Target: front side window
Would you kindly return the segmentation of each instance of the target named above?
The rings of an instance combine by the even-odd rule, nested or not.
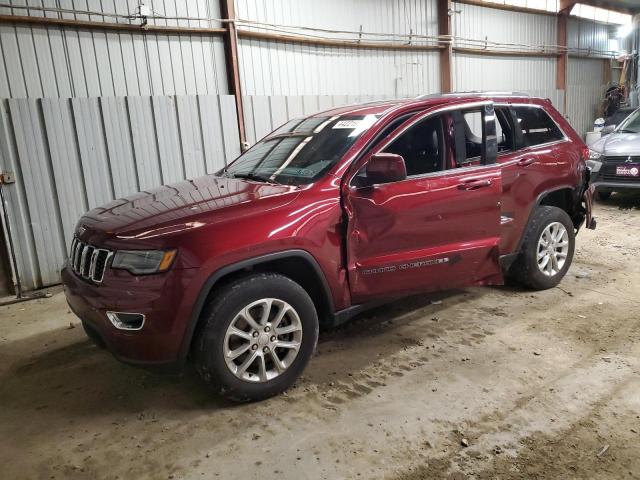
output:
[[[357,139],[374,124],[378,117],[374,115],[344,115],[331,117],[313,117],[290,121],[259,142],[218,174],[235,178],[246,178],[259,181],[296,185],[308,184],[320,178],[340,159]]]
[[[421,175],[442,170],[443,166],[444,151],[443,146],[442,121],[440,116],[435,116],[419,122],[411,127],[384,149],[384,153],[392,153],[400,155],[404,158],[407,171],[407,176]]]
[[[517,106],[513,108],[517,123],[517,128],[521,130],[521,136],[519,148],[528,147],[548,143],[555,141],[561,140],[565,137],[556,124],[542,108],[526,106]]]

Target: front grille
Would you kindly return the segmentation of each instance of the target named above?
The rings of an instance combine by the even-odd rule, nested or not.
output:
[[[598,178],[599,181],[622,183],[636,184],[640,183],[640,177],[635,177],[616,175],[616,168],[620,165],[630,165],[628,164],[640,165],[640,156],[606,156],[599,173]],[[629,158],[632,162],[628,162]]]
[[[83,242],[76,238],[74,238],[70,249],[69,264],[74,272],[79,276],[85,279],[90,280],[96,283],[102,283],[107,263],[113,252],[109,250],[98,248]]]
[[[632,163],[640,163],[640,156],[604,156],[604,162],[607,163],[617,164]]]

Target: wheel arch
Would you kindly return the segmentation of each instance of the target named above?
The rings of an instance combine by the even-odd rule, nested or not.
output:
[[[505,272],[509,269],[521,251],[527,230],[536,208],[540,206],[554,206],[566,211],[572,220],[576,214],[576,196],[577,198],[576,188],[568,185],[564,185],[552,189],[546,190],[540,193],[533,204],[521,233],[516,247],[514,251],[501,257],[500,262]]]
[[[179,362],[184,363],[190,351],[193,338],[203,310],[213,292],[220,287],[251,272],[267,272],[279,273],[298,283],[305,289],[312,299],[316,307],[320,319],[333,317],[334,313],[333,299],[330,288],[323,271],[314,257],[308,251],[296,249],[272,253],[251,258],[226,266],[212,273],[201,288],[189,318],[179,353]]]

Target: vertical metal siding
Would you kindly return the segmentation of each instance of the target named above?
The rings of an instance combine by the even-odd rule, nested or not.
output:
[[[167,35],[152,33],[116,32],[70,28],[1,24],[0,29],[0,51],[5,61],[0,63],[0,98],[38,98],[148,95],[201,94],[228,94],[225,70],[223,43],[219,36],[200,34],[177,34]],[[156,0],[149,3],[157,13],[175,16],[219,17],[219,2],[215,0]],[[134,12],[138,1],[106,0],[42,0],[34,1],[32,5],[94,11],[127,15]],[[139,24],[139,20],[130,21],[97,15],[46,12],[46,17],[84,20]],[[185,26],[219,26],[219,22],[151,19],[149,24]],[[42,16],[41,11],[0,7],[0,14]],[[24,0],[12,0],[13,5],[26,4]]]
[[[561,108],[560,95],[555,89],[556,73],[556,58],[485,56],[455,53],[453,57],[452,72],[455,90],[463,91],[486,90],[518,91],[552,99]],[[454,3],[455,13],[452,20],[453,35],[461,38],[513,44],[513,50],[523,49],[518,45],[535,46],[555,45],[557,41],[557,23],[555,17],[548,15],[516,12],[459,3]]]
[[[313,0],[235,0],[237,18],[281,25],[313,27],[327,29],[357,31],[362,27],[363,31],[400,34],[437,35],[437,5],[436,0],[326,0],[320,2]],[[333,38],[345,37],[339,33],[330,33]]]
[[[16,245],[20,275],[27,289],[58,283],[59,269],[65,258],[77,220],[86,210],[119,197],[174,181],[216,171],[238,155],[239,150],[234,97],[228,96],[186,96],[168,100],[150,97],[47,99],[13,99],[3,102],[0,118],[0,168],[16,172],[17,181],[6,188],[11,227]]]
[[[571,48],[577,48],[584,49],[586,54],[589,50],[600,51],[609,51],[611,46],[610,40],[616,37],[609,31],[614,27],[601,23],[573,17],[569,19],[567,33],[567,45]]]
[[[401,97],[440,91],[439,56],[437,52],[397,51],[285,44],[263,40],[240,39],[240,71],[244,93],[251,95],[333,95],[341,94],[366,95],[383,95],[391,97]]]
[[[437,91],[440,87],[438,52],[390,51],[303,45],[252,39],[240,39],[240,53],[239,57],[243,92],[249,95],[337,95],[341,94],[364,95],[409,96]],[[329,0],[321,2],[310,0],[267,0],[260,2],[249,0],[235,0],[238,18],[293,27],[300,26],[339,30],[390,33],[401,35],[437,35],[436,0]],[[329,32],[318,34],[332,38],[353,38],[353,34]],[[251,30],[264,30],[252,25]]]
[[[556,60],[552,58],[508,57],[497,56],[493,57],[456,53],[453,59],[454,88],[461,91],[486,90],[520,91],[541,96],[551,96],[555,90],[556,72]]]
[[[568,63],[567,80],[568,110],[567,114],[570,122],[576,131],[582,135],[591,130],[595,119],[602,114],[600,110],[605,88],[604,81],[604,69],[610,60],[594,59],[570,59]]]
[[[516,12],[459,3],[453,3],[453,9],[457,12],[452,15],[452,28],[454,36],[470,39],[536,46],[549,45],[557,45],[557,21],[552,15]]]
[[[65,247],[63,239],[60,211],[56,190],[63,186],[54,184],[48,146],[42,120],[42,113],[36,100],[17,100],[13,99],[8,101],[18,157],[21,163],[20,170],[25,191],[30,221],[30,233],[34,242],[35,252],[31,256],[37,258],[41,281],[45,284],[58,282],[58,270],[65,257]]]

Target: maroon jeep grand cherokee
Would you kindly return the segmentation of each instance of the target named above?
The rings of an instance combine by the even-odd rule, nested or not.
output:
[[[290,386],[302,372],[316,346],[320,324],[336,325],[380,300],[471,285],[500,285],[507,274],[530,288],[543,289],[557,285],[568,270],[574,253],[575,234],[584,222],[592,228],[587,146],[547,100],[515,95],[451,94],[338,108],[286,123],[216,174],[142,192],[92,210],[80,219],[62,277],[69,305],[81,319],[88,335],[123,361],[142,365],[181,365],[190,358],[206,381],[222,394],[235,400],[256,400],[276,394]]]

